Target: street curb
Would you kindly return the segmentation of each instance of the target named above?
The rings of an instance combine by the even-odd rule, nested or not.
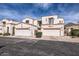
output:
[[[37,38],[29,37],[25,37],[21,36],[23,37],[17,36],[0,36],[1,37],[5,37],[14,38],[18,38],[29,39],[34,39],[43,40],[45,38]]]

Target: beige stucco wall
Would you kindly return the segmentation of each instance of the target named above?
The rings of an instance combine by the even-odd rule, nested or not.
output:
[[[28,24],[24,23],[20,23],[15,26],[17,28],[29,28],[31,26]]]
[[[37,30],[37,27],[38,27],[38,20],[33,20],[32,18],[25,18],[25,19],[24,18],[22,22],[16,22],[17,21],[7,20],[7,19],[3,19],[1,22],[5,21],[6,22],[6,26],[5,27],[2,26],[2,27],[0,26],[0,28],[2,28],[2,30],[0,30],[0,31],[2,31],[2,33],[6,33],[7,32],[7,27],[9,27],[9,33],[12,34],[13,31],[13,27],[15,27],[15,35],[32,36],[34,35],[34,30]],[[42,21],[42,24],[48,24],[49,21],[48,21],[48,18],[53,17],[54,18],[54,24],[51,25],[43,25],[41,26],[42,29],[41,31],[43,32],[43,35],[51,36],[52,35],[52,36],[64,36],[64,19],[63,18],[58,18],[58,16],[56,15],[55,16],[45,16],[45,17],[42,17],[42,20],[41,21]],[[59,28],[60,30],[56,30],[55,29],[53,30],[53,29],[50,30],[44,30],[44,28]],[[22,29],[22,30],[16,30],[16,28],[29,28],[25,30],[25,29]],[[26,20],[29,20],[29,24],[26,24]],[[62,21],[62,24],[59,24],[59,21]],[[36,25],[35,27],[34,25]],[[60,32],[62,32],[60,33]],[[29,33],[27,34],[27,33]],[[2,24],[3,25],[3,24]],[[61,34],[61,35],[60,35]]]
[[[12,36],[13,28],[14,26],[15,28],[15,24],[19,23],[18,22],[6,19],[4,19],[1,21],[2,25],[2,33],[4,33],[2,34],[7,33],[7,27],[9,27],[9,32]],[[3,26],[3,22],[6,22],[5,26]]]
[[[57,18],[59,17],[55,15],[55,16],[48,16],[42,17],[42,24],[41,29],[42,27],[43,36],[47,35],[48,36],[64,36],[64,19],[62,18]],[[53,17],[54,21],[54,24],[50,25],[49,24],[49,18],[50,18]],[[44,30],[44,28],[47,28],[51,30]],[[58,29],[56,28],[60,29],[61,30],[56,30]],[[61,20],[61,24],[60,22]],[[55,27],[56,29],[54,29]],[[51,28],[53,29],[50,29]]]
[[[36,25],[38,25],[38,20],[35,20],[31,18],[25,18],[25,20],[24,18],[22,22],[26,23],[26,20],[29,20],[29,24]]]
[[[22,22],[26,23],[26,20],[29,20],[29,24],[33,24],[33,19],[31,18],[25,18],[25,20],[24,18]]]
[[[0,26],[0,33],[2,33],[2,26]]]
[[[34,24],[33,22],[33,25],[38,25],[38,20],[33,20]]]
[[[2,22],[0,20],[0,33],[2,33]]]
[[[49,24],[49,18],[53,18],[54,20],[54,24],[58,24],[60,20],[63,24],[64,23],[64,19],[62,18],[58,18],[57,14],[56,16],[48,16],[42,17],[42,24]]]
[[[63,27],[64,29],[64,24],[54,25],[55,24],[51,25],[43,25],[40,27],[45,28],[59,28]]]
[[[38,28],[33,25],[24,23],[19,23],[19,24],[14,27],[16,27],[15,32],[15,36],[32,36],[33,38],[34,34],[34,30],[38,30],[36,29]],[[17,28],[20,28],[18,31]]]

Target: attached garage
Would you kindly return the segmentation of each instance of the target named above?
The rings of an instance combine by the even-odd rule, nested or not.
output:
[[[16,28],[15,32],[15,36],[32,36],[32,32],[28,29],[30,28]]]
[[[42,30],[43,36],[61,36],[61,32],[59,28],[45,28]]]
[[[0,33],[2,33],[2,26],[0,26]]]

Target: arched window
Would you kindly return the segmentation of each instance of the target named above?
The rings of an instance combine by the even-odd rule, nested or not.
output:
[[[58,22],[61,23],[61,21]]]
[[[29,24],[29,20],[26,20],[26,23]]]
[[[64,22],[60,20],[59,23],[63,23]]]
[[[6,22],[4,20],[3,22],[3,26],[5,27],[6,26]]]

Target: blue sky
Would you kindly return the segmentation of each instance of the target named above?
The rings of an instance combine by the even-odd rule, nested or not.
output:
[[[65,21],[65,23],[71,22],[75,22],[79,21],[79,4],[76,3],[72,4],[68,3],[70,4],[66,3],[22,3],[24,4],[20,3],[15,3],[17,4],[12,3],[4,4],[6,3],[2,4],[4,3],[1,4],[0,2],[0,19],[7,18],[14,19],[18,21],[23,21],[21,20],[27,17],[30,17],[36,19],[40,19],[42,15],[43,16],[54,15],[58,15],[59,17],[63,17]]]

